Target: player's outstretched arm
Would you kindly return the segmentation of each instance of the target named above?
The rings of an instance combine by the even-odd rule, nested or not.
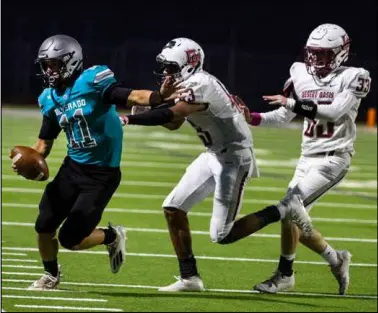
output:
[[[161,125],[162,126],[165,128],[166,128],[172,131],[175,130],[179,129],[185,121],[185,120],[183,117],[182,119],[172,122]]]
[[[331,104],[323,105],[318,104],[311,101],[303,101],[291,99],[281,95],[266,96],[262,97],[270,103],[268,104],[280,105],[297,114],[310,119],[323,119],[332,122],[337,121],[362,99],[366,97],[370,90],[371,80],[369,72],[362,68],[357,69],[355,68],[349,71],[345,76],[345,84],[343,85],[343,90],[336,95]]]
[[[311,101],[302,101],[296,100],[282,96],[283,95],[264,96],[264,100],[270,101],[269,104],[274,105],[279,105],[284,107],[301,116],[311,119],[315,119],[315,118],[327,120],[333,122],[337,120],[347,112],[359,101],[356,96],[349,92],[343,92],[338,94],[330,105],[318,105]]]
[[[173,83],[170,77],[167,77],[161,87],[159,91],[143,90],[135,90],[123,87],[119,85],[114,85],[108,88],[104,95],[104,102],[106,103],[123,105],[130,106],[128,107],[137,105],[142,106],[157,106],[167,101],[178,98],[184,90],[184,89],[177,87],[177,83]]]
[[[181,121],[186,117],[195,112],[200,111],[206,110],[207,105],[202,103],[192,103],[190,104],[184,101],[179,101],[172,107],[153,110],[140,114],[132,115],[128,115],[120,116],[121,121],[123,125],[129,124],[134,125],[156,126],[178,121],[181,120]]]
[[[131,115],[134,115],[143,113],[147,112],[152,109],[153,110],[166,108],[174,106],[174,101],[170,101],[169,103],[165,103],[159,106],[152,108],[149,106],[139,106],[137,105],[132,107],[131,111]],[[181,127],[185,120],[185,118],[183,118],[175,121],[160,125],[163,126],[163,127],[173,131],[178,129]]]

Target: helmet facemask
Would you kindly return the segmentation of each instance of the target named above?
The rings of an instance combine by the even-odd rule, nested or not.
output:
[[[319,78],[324,78],[340,66],[343,62],[347,61],[349,53],[349,48],[350,44],[349,42],[341,46],[334,48],[328,48],[305,46],[305,55],[304,60],[308,73]]]
[[[74,59],[75,50],[57,58],[47,58],[46,56],[42,55],[36,59],[35,63],[39,65],[40,71],[37,75],[43,78],[44,84],[45,86],[53,88],[58,88],[68,83],[69,83],[70,79],[74,77],[76,73],[80,72],[82,69],[82,60],[78,59]]]
[[[154,72],[155,76],[157,77],[157,81],[158,85],[162,85],[166,77],[171,76],[175,82],[182,80],[180,66],[175,62],[171,62],[160,59],[158,55],[157,59],[158,67]]]

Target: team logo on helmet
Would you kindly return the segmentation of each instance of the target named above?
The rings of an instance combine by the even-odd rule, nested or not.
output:
[[[187,55],[188,64],[193,65],[191,66],[196,67],[199,63],[201,61],[201,57],[200,53],[196,50],[194,49],[190,49],[185,51]]]

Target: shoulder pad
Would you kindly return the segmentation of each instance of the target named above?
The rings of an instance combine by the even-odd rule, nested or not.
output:
[[[348,67],[350,68],[345,69],[343,73],[344,88],[354,94],[358,98],[364,98],[368,94],[370,90],[371,80],[369,71],[368,71],[363,68]]]

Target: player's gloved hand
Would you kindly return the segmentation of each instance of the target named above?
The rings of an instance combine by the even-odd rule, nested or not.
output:
[[[131,111],[131,115],[133,115],[143,113],[149,111],[151,108],[151,106],[145,106],[137,105],[133,105]]]
[[[235,95],[230,95],[233,103],[244,115],[247,122],[249,123],[253,120],[252,119],[249,109],[245,103],[239,96]]]
[[[174,81],[173,77],[171,76],[167,76],[164,81],[160,88],[159,93],[162,99],[162,102],[172,100],[181,97],[183,92],[187,91],[187,89],[185,88],[179,87],[180,82],[182,81]]]
[[[120,115],[119,118],[122,126],[124,126],[128,124],[129,122],[128,116],[126,115]]]

